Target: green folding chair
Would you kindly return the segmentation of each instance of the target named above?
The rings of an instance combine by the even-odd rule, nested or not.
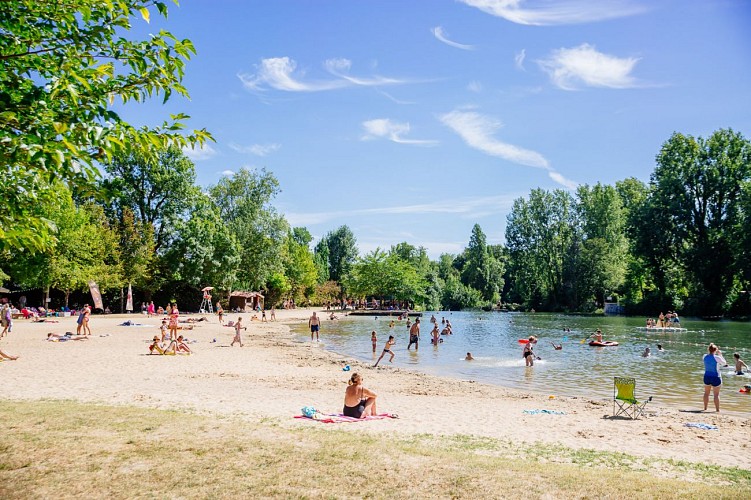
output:
[[[614,377],[614,417],[622,415],[628,416],[632,419],[636,419],[644,414],[645,405],[652,400],[651,396],[645,401],[638,401],[635,395],[635,390],[636,382],[634,378]]]

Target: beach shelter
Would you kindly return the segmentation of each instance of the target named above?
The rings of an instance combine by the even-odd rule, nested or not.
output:
[[[238,308],[242,310],[255,310],[259,307],[264,310],[264,297],[260,292],[242,291],[235,291],[230,293],[229,298],[229,306],[231,310]]]

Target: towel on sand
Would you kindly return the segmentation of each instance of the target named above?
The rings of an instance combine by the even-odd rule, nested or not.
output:
[[[697,428],[705,430],[718,430],[718,426],[704,423],[694,423],[688,422],[690,423],[684,423],[684,426],[693,428]]]
[[[398,416],[394,414],[381,414],[358,419],[358,418],[349,417],[342,414],[325,414],[319,413],[313,418],[302,415],[296,415],[295,418],[320,422],[325,423],[335,423],[356,422],[360,422],[376,420],[391,418],[391,419],[398,418]]]
[[[532,410],[523,410],[523,413],[528,414],[546,414],[561,415],[565,415],[565,412],[561,411],[552,410],[544,409],[534,409]]]

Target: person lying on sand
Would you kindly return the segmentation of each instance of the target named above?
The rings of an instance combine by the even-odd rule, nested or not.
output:
[[[60,335],[52,333],[47,333],[47,341],[54,341],[61,342],[71,340],[77,341],[84,340],[88,340],[87,336],[74,335],[70,332],[66,332],[64,335]]]

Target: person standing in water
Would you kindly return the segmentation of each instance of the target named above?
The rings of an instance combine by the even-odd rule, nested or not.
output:
[[[372,349],[373,353],[376,353],[377,345],[377,335],[375,330],[373,330],[371,335]]]
[[[320,319],[317,317],[316,312],[313,312],[311,317],[309,319],[308,325],[310,329],[311,333],[311,340],[312,342],[315,334],[316,341],[319,341]]]
[[[421,319],[417,318],[414,323],[409,330],[410,334],[410,339],[408,349],[409,350],[412,344],[415,344],[417,352],[419,347],[420,325],[420,320]]]
[[[528,340],[524,345],[523,350],[523,357],[525,361],[525,366],[530,367],[534,365],[535,356],[533,352],[533,348],[537,341],[536,337],[530,336]]]
[[[722,355],[720,349],[711,342],[708,347],[708,353],[703,355],[703,360],[705,371],[703,380],[704,384],[704,395],[703,397],[704,411],[708,410],[709,394],[712,390],[714,397],[714,404],[716,412],[720,412],[720,402],[719,395],[722,382],[720,367],[728,365],[726,361]]]

